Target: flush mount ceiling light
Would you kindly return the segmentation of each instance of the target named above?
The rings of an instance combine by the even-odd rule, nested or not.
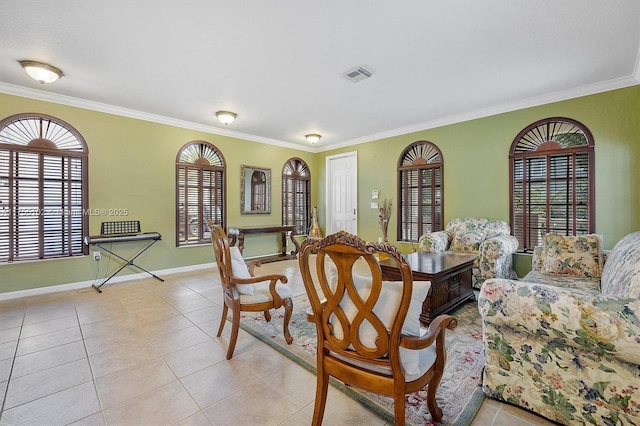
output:
[[[308,142],[312,144],[315,144],[320,140],[321,136],[320,134],[308,134],[304,136]]]
[[[227,125],[233,122],[237,116],[237,114],[232,112],[226,111],[218,111],[216,114],[217,118],[224,124]]]
[[[35,61],[18,61],[23,68],[30,77],[42,84],[55,82],[63,76],[63,72],[59,69],[50,65],[43,63]]]

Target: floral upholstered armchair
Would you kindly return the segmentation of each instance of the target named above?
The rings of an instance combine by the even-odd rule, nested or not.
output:
[[[473,269],[473,287],[479,289],[482,283],[487,279],[496,277],[501,278],[517,278],[513,266],[512,256],[518,248],[518,240],[510,234],[510,228],[507,222],[482,218],[458,218],[449,222],[445,230],[422,235],[419,240],[419,247],[422,252],[458,252],[468,254],[474,254],[478,256],[474,262]]]
[[[483,377],[483,390],[490,397],[521,406],[562,424],[625,425],[640,425],[640,231],[622,238],[609,253],[601,249],[601,236],[595,234],[573,237],[546,234],[543,247],[534,252],[532,271],[521,281],[501,279],[487,280],[482,286],[478,300],[483,326],[483,339],[486,361]]]

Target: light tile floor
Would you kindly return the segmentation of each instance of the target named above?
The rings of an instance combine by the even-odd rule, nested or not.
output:
[[[316,377],[278,352],[241,330],[233,360],[225,361],[229,324],[220,338],[215,337],[221,313],[221,292],[216,270],[207,269],[193,272],[166,276],[163,283],[151,278],[105,285],[101,295],[91,288],[9,300],[0,302],[0,425],[46,425],[63,424],[86,425],[307,425],[311,423]],[[330,389],[324,425],[386,425],[385,421],[335,389]],[[491,400],[485,400],[472,425],[547,425],[552,423],[525,411]],[[299,273],[295,261],[263,265],[263,272],[281,272],[290,277],[291,284],[301,281],[291,277]]]

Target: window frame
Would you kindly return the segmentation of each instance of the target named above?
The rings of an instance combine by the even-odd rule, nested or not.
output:
[[[417,243],[421,235],[430,232],[440,231],[444,229],[444,161],[441,150],[434,143],[424,140],[411,143],[405,148],[399,157],[397,166],[398,186],[397,190],[398,196],[397,211],[397,241]],[[409,195],[408,179],[411,172],[416,172],[416,197],[415,208],[419,210],[415,212],[415,219],[411,213],[411,208],[408,203]],[[421,177],[425,173],[431,173],[431,196],[428,204],[423,200],[424,188]],[[423,216],[420,212],[431,207],[430,222],[432,226],[430,230],[426,230]],[[415,221],[415,236],[412,228]],[[439,183],[436,175],[439,171]]]
[[[54,116],[38,113],[22,113],[7,117],[0,121],[0,157],[6,152],[6,163],[0,158],[0,181],[6,179],[7,214],[1,213],[7,219],[6,230],[6,247],[0,247],[0,262],[39,260],[83,256],[88,254],[88,246],[83,242],[89,231],[88,208],[88,146],[82,135],[70,124]],[[28,165],[30,160],[36,164],[30,168],[20,165],[22,156]],[[30,194],[29,187],[34,188],[33,182],[37,182],[37,194]],[[23,239],[34,239],[34,235],[38,242],[20,243]],[[29,217],[37,217],[37,223],[30,222]],[[20,221],[24,223],[22,233],[20,229]],[[5,226],[0,224],[0,234]],[[4,195],[0,195],[0,202],[4,199]],[[79,165],[80,171],[74,171]]]
[[[520,131],[511,144],[509,156],[510,210],[511,233],[519,240],[518,253],[531,253],[536,246],[541,244],[541,238],[545,233],[552,232],[568,235],[581,235],[595,233],[595,142],[592,134],[586,126],[574,119],[563,117],[551,117],[536,121]],[[563,195],[562,186],[566,188],[566,203],[560,203],[548,196],[555,186],[556,194]],[[552,211],[559,211],[563,210],[567,212],[566,217],[561,220],[554,220]],[[544,197],[537,200],[528,195],[543,187]],[[545,221],[541,223],[539,215],[535,227],[531,220],[532,216],[542,214]],[[578,185],[585,183],[589,186],[585,191],[578,191]],[[579,219],[578,209],[586,213],[587,219]],[[534,173],[544,173],[544,177],[531,178]],[[559,171],[566,171],[566,176],[561,176]],[[578,170],[584,170],[580,178]],[[562,228],[560,222],[565,222],[566,226]],[[561,162],[566,159],[566,168]],[[532,212],[534,208],[543,212]]]
[[[295,235],[308,235],[311,225],[311,173],[308,164],[300,158],[296,157],[292,157],[285,162],[282,171],[282,223],[284,226],[291,225],[296,226]],[[291,202],[293,204],[291,216],[293,217],[293,223],[290,223],[288,215],[288,206]],[[299,192],[302,193],[301,198],[294,195]],[[289,188],[290,184],[294,187],[290,192]],[[299,206],[301,199],[304,206]],[[292,196],[291,192],[296,192]]]
[[[179,150],[176,157],[176,212],[176,247],[183,247],[210,243],[210,231],[207,224],[207,219],[212,219],[226,230],[226,197],[227,191],[226,162],[222,153],[215,145],[203,140],[194,140],[183,145]],[[194,214],[189,214],[189,186],[193,191],[195,188],[196,202],[197,210],[195,220],[183,220],[190,217]],[[218,198],[219,202],[202,203],[207,191],[214,193],[214,200]],[[196,184],[188,185],[190,173],[196,176]],[[214,216],[210,214],[215,210],[219,212]],[[182,197],[181,190],[184,190],[184,203]],[[197,238],[189,239],[195,233]],[[212,185],[204,185],[207,180]],[[184,182],[180,179],[184,176]],[[180,171],[184,171],[183,176]],[[205,179],[206,174],[209,178]],[[207,215],[207,206],[209,210]]]

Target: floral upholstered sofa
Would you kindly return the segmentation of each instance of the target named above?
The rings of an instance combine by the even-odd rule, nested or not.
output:
[[[478,256],[474,262],[472,284],[474,288],[479,289],[481,285],[486,279],[495,277],[504,278],[517,278],[513,268],[513,261],[512,256],[518,248],[518,240],[510,234],[510,228],[507,222],[482,218],[472,218],[457,218],[449,222],[444,231],[433,232],[422,235],[419,239],[419,247],[422,252],[458,252],[468,254],[474,254]]]
[[[483,326],[483,338],[486,360],[483,381],[484,392],[490,397],[520,406],[563,424],[624,425],[640,425],[640,231],[622,238],[608,254],[601,249],[602,239],[597,235],[570,237],[546,234],[543,247],[536,250],[533,259],[533,270],[522,280],[491,279],[484,282],[478,300]]]

